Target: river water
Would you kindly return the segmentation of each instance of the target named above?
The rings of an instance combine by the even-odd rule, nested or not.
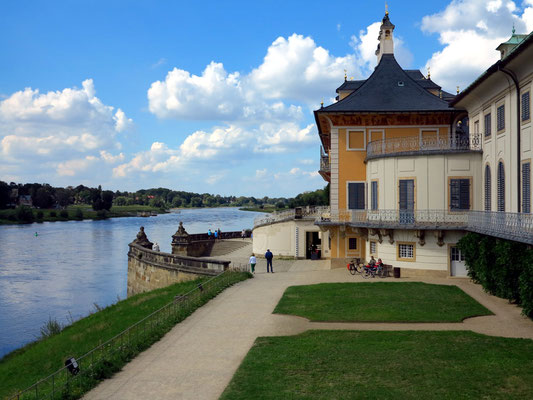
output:
[[[148,218],[136,217],[91,221],[48,222],[37,224],[0,226],[0,357],[34,340],[39,336],[41,328],[51,317],[66,325],[70,319],[79,319],[96,310],[96,306],[105,307],[125,298],[127,291],[127,260],[128,244],[135,239],[140,226],[144,226],[150,241],[159,243],[162,252],[171,252],[171,237],[176,231],[181,220],[188,233],[202,233],[219,228],[223,231],[237,231],[253,227],[253,220],[262,213],[240,211],[236,208],[214,208],[210,209],[186,209],[176,213],[163,214]]]

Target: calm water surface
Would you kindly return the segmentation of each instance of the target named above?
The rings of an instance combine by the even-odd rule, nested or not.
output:
[[[0,226],[0,357],[5,354],[37,338],[41,328],[50,316],[65,324],[69,321],[69,314],[76,320],[95,310],[95,303],[102,307],[115,303],[118,298],[125,299],[127,291],[127,260],[128,244],[134,239],[141,225],[145,227],[145,231],[150,241],[159,243],[161,251],[170,252],[171,235],[175,233],[181,220],[188,233],[201,233],[219,228],[223,231],[236,231],[253,227],[253,221],[260,213],[240,211],[236,208],[182,210],[178,213],[163,214],[156,217],[143,218],[139,217],[110,219],[102,221],[91,221],[47,222],[39,224]]]

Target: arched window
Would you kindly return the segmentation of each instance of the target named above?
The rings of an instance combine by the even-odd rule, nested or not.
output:
[[[497,211],[505,211],[505,174],[503,162],[500,161],[498,165],[497,189],[497,200],[498,206]]]
[[[491,171],[489,165],[487,164],[485,168],[485,211],[491,211]]]

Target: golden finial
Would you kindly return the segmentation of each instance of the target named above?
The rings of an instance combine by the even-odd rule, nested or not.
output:
[[[348,70],[344,69],[344,79],[346,82],[347,78],[347,71]]]
[[[461,87],[457,86],[457,93],[458,95],[460,91],[459,88]]]
[[[350,76],[350,80],[353,81],[354,79],[353,75],[351,78]]]
[[[386,1],[385,4],[385,10],[386,8],[385,14],[388,15],[389,13],[388,9],[388,5]]]
[[[439,90],[439,98],[443,99],[442,98],[442,90]]]
[[[430,68],[429,65],[427,69],[428,75],[427,79],[431,79],[430,70]]]
[[[322,109],[324,105],[324,101],[322,99],[321,103],[321,107]]]

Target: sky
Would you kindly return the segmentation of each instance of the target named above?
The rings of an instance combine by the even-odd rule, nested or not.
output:
[[[346,71],[349,79],[367,79],[376,65],[375,53],[380,22],[385,12],[385,2],[292,0],[232,1],[91,0],[63,1],[3,0],[0,4],[0,181],[49,183],[54,186],[101,185],[105,189],[127,191],[157,187],[220,195],[286,197],[324,187],[326,183],[318,174],[320,143],[312,111],[332,103]],[[533,0],[516,1],[500,0],[392,0],[388,2],[389,16],[394,26],[395,57],[404,69],[420,69],[425,76],[429,66],[432,79],[450,93],[464,88],[499,58],[496,46],[509,38],[514,24],[517,33],[533,32]]]

